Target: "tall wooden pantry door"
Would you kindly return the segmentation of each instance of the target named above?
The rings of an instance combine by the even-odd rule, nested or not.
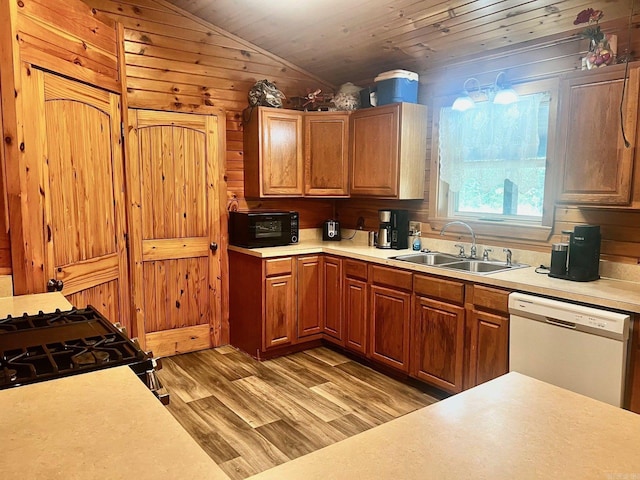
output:
[[[130,109],[129,113],[130,133],[130,185],[132,212],[132,244],[133,266],[132,286],[139,333],[156,357],[207,348],[219,344],[221,327],[220,258],[217,247],[220,242],[219,185],[220,156],[224,150],[224,117]]]
[[[43,236],[45,247],[43,265],[49,279],[49,290],[60,290],[72,304],[80,308],[91,304],[112,322],[120,321],[124,326],[130,326],[131,304],[129,295],[126,245],[125,194],[122,155],[120,96],[31,67],[26,69],[22,82],[24,95],[28,96],[30,112],[24,115],[34,123],[28,126],[30,134],[39,136],[28,144],[41,149],[38,167],[41,177],[41,191],[38,199],[27,195],[27,201],[39,206],[44,213]]]

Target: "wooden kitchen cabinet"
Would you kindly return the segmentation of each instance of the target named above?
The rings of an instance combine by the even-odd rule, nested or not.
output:
[[[509,291],[481,285],[470,285],[468,294],[472,305],[467,312],[467,326],[469,342],[468,349],[469,358],[468,363],[469,367],[465,384],[465,388],[470,388],[502,375],[508,372],[509,324],[508,301]]]
[[[393,367],[407,373],[409,372],[409,337],[411,306],[412,272],[377,266],[370,266],[372,284],[370,288],[370,349],[369,353],[372,359]]]
[[[296,313],[296,302],[295,273],[293,269],[293,260],[290,256],[285,258],[271,259],[264,260],[266,278],[264,283],[265,307],[264,332],[263,348],[268,349],[274,347],[291,344],[295,337]]]
[[[231,286],[229,296],[230,343],[257,358],[265,358],[270,355],[270,351],[282,347],[290,346],[295,342],[297,314],[296,301],[296,264],[293,257],[287,257],[263,259],[242,253],[229,250],[229,281]]]
[[[350,125],[351,164],[350,191],[352,196],[368,196],[399,199],[424,199],[425,181],[425,166],[427,150],[427,107],[419,104],[398,103],[379,107],[357,110],[351,114]]]
[[[344,259],[343,264],[343,315],[345,332],[345,336],[344,340],[346,348],[352,351],[363,354],[367,354],[368,336],[368,270],[367,263],[359,261]]]
[[[250,198],[277,197],[289,197],[302,196],[304,191],[303,124],[303,112],[265,107],[256,107],[250,110],[250,120],[244,124],[244,174],[245,196]]]
[[[299,339],[322,333],[324,326],[324,308],[325,304],[323,300],[324,286],[324,263],[322,255],[306,256],[298,257],[297,262],[297,284],[298,288],[297,301],[297,338]]]
[[[561,81],[559,132],[557,141],[558,159],[563,165],[560,190],[558,200],[572,203],[606,205],[625,205],[631,201],[636,131],[638,112],[638,93],[640,86],[640,68],[631,68],[624,96],[623,116],[624,128],[630,147],[626,149],[622,137],[619,111],[624,82],[624,66],[620,65],[600,70],[570,74]]]
[[[342,312],[343,296],[342,261],[339,257],[325,256],[322,264],[323,278],[323,286],[324,290],[322,298],[322,306],[324,313],[324,329],[325,339],[333,343],[340,345],[344,345],[343,318]]]
[[[349,114],[345,112],[305,112],[303,117],[304,131],[304,154],[305,196],[328,197],[349,197],[349,143]]]
[[[414,377],[427,382],[450,393],[459,393],[463,388],[465,324],[465,311],[463,306],[465,285],[461,282],[420,275],[414,275],[414,309],[412,319],[412,335],[410,373]]]
[[[252,198],[301,197],[348,197],[349,152],[348,148],[349,128],[349,114],[345,112],[310,112],[264,107],[256,107],[250,111],[249,121],[244,125],[245,196]]]

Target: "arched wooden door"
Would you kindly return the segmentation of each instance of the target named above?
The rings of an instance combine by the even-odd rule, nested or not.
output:
[[[224,150],[224,117],[130,109],[129,114],[130,131],[129,142],[129,176],[131,200],[133,273],[132,282],[138,334],[157,357],[206,348],[219,345],[221,328],[220,257],[216,246],[220,244],[219,183],[220,156]]]
[[[33,124],[27,126],[39,135],[38,147],[41,151],[35,171],[41,172],[41,190],[37,199],[28,193],[25,199],[43,213],[44,271],[54,289],[60,290],[73,305],[81,308],[90,303],[111,321],[130,326],[131,306],[129,292],[126,244],[125,191],[122,155],[120,96],[95,87],[90,86],[31,67],[23,80],[23,93],[30,96],[33,109],[30,113]]]

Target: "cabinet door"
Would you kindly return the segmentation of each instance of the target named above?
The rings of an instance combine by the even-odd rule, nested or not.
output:
[[[413,331],[412,337],[413,341],[412,347],[411,374],[416,377],[451,393],[456,393],[462,391],[464,352],[464,308],[422,297],[416,297],[412,327]]]
[[[266,278],[265,282],[265,310],[263,347],[266,349],[291,344],[295,334],[295,322],[296,314],[295,291],[294,276],[290,274]]]
[[[347,277],[344,280],[344,305],[345,339],[345,347],[349,349],[360,353],[365,354],[367,350],[367,319],[368,315],[367,294],[367,282],[362,280]]]
[[[371,314],[370,323],[371,327],[370,344],[370,353],[372,358],[408,373],[409,369],[409,339],[411,294],[387,288],[376,285],[371,285]]]
[[[631,70],[626,88],[623,112],[624,130],[632,148],[626,148],[622,137],[619,108],[622,97],[624,81],[624,69],[617,68],[590,75],[582,75],[565,79],[561,91],[561,116],[560,120],[561,130],[558,144],[560,151],[558,157],[564,164],[559,201],[607,205],[622,205],[630,202],[633,171],[633,161],[638,111],[639,69]]]
[[[495,378],[508,372],[508,340],[509,336],[508,329],[509,322],[508,317],[475,310],[470,311],[471,332],[469,385],[474,386]]]
[[[315,334],[321,334],[323,325],[323,304],[322,300],[323,286],[323,282],[322,257],[317,255],[306,257],[300,257],[297,261],[297,282],[298,290],[297,299],[298,309],[297,328],[297,337],[300,338]]]
[[[323,280],[324,294],[323,298],[324,318],[324,332],[332,342],[334,338],[341,344],[343,339],[342,306],[342,261],[338,258],[325,255],[323,263]]]
[[[388,106],[360,110],[351,114],[351,182],[350,189],[352,195],[364,195],[388,197],[394,197],[398,196],[399,128],[399,108],[397,104]]]
[[[304,120],[305,196],[348,196],[349,155],[348,151],[349,117],[348,112],[340,113],[311,112],[305,113]]]
[[[244,156],[244,191],[246,198],[265,197],[283,197],[302,196],[304,191],[303,150],[302,146],[303,138],[303,112],[265,107],[259,107],[249,110],[250,117],[244,124],[243,142]]]

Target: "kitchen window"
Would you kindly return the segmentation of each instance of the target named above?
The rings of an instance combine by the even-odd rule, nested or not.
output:
[[[552,220],[554,191],[552,179],[556,171],[552,146],[557,104],[557,89],[552,81],[539,81],[513,88],[520,94],[518,102],[507,105],[493,104],[487,96],[478,99],[474,108],[462,112],[453,110],[451,97],[436,102],[433,157],[436,162],[437,182],[432,181],[432,190],[437,194],[429,200],[438,209],[434,218],[445,220],[457,219],[473,223],[474,229],[498,236],[502,230],[509,236],[520,236],[517,227],[521,229],[522,237],[528,239],[545,238],[549,231]]]

